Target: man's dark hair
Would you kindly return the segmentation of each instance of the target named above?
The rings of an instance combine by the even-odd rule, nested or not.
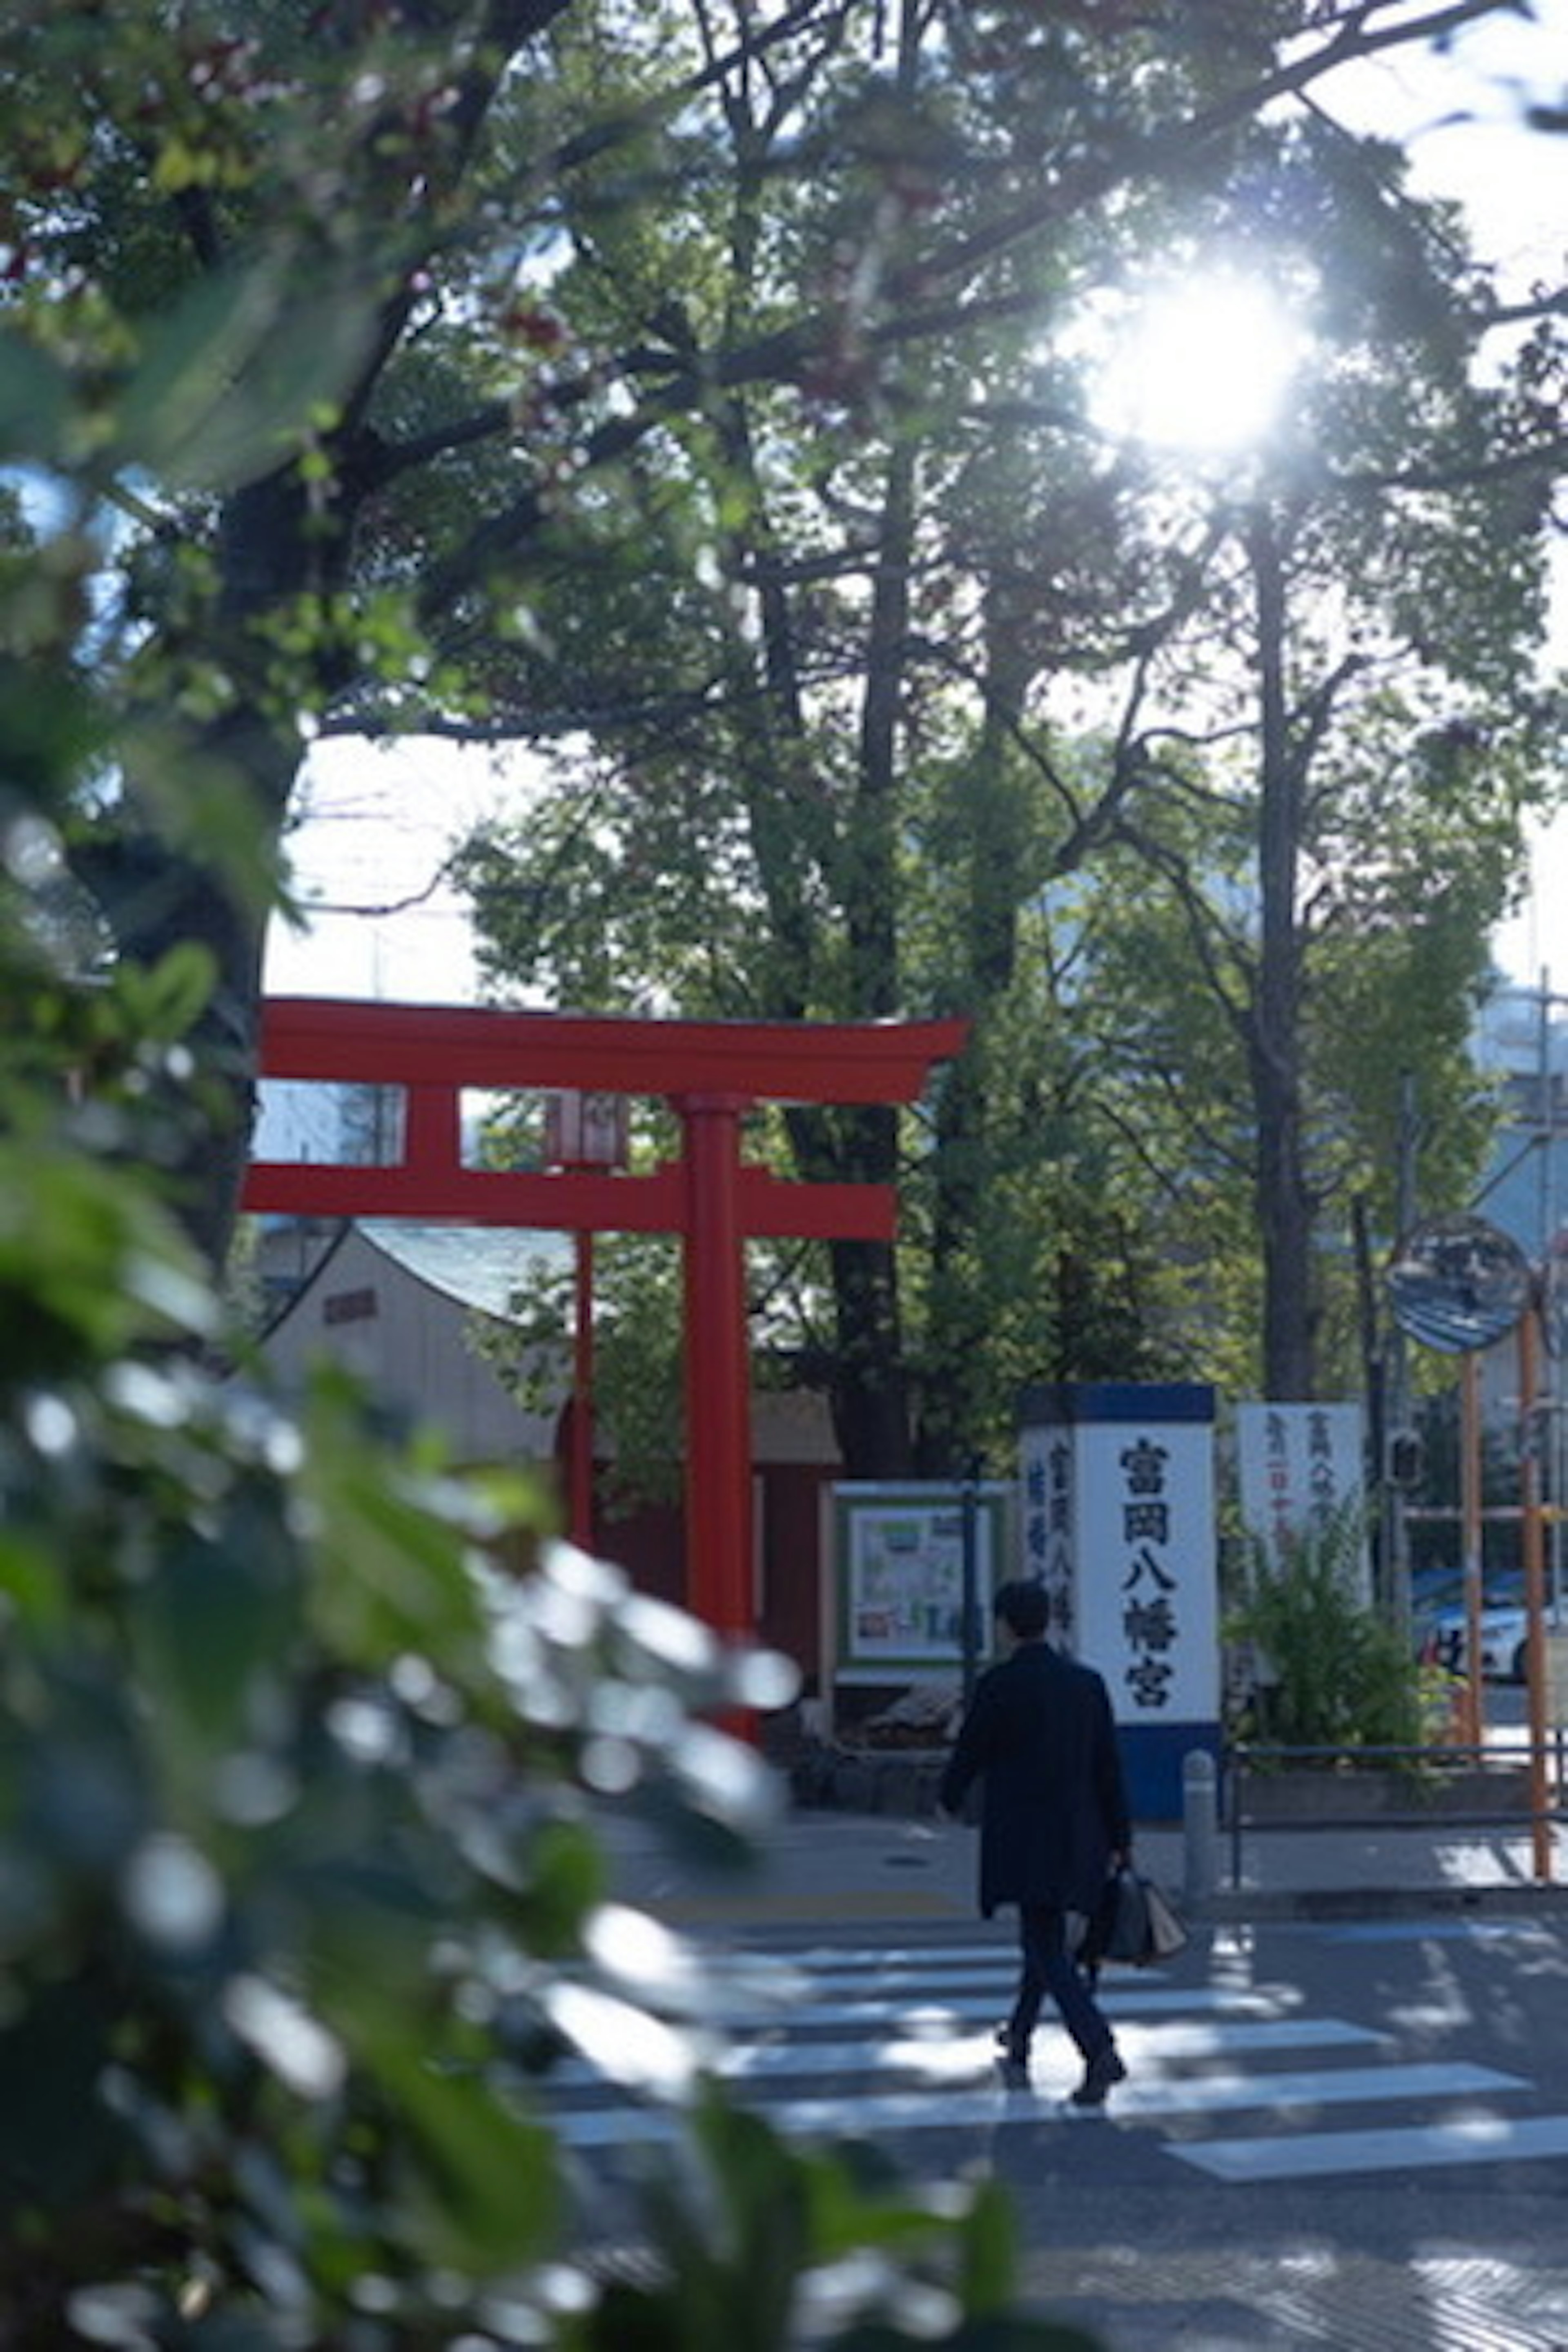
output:
[[[993,1604],[994,1613],[1017,1638],[1027,1640],[1043,1637],[1049,1622],[1049,1601],[1045,1585],[1037,1580],[1016,1580],[1005,1583],[996,1590]]]

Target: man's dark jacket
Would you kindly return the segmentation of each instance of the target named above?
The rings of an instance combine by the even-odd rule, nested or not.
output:
[[[1126,1851],[1131,1843],[1128,1810],[1111,1708],[1104,1682],[1098,1674],[1039,1642],[1027,1642],[980,1677],[940,1790],[943,1809],[957,1812],[973,1779],[983,1775],[979,1901],[984,1916],[1009,1903],[1046,1905],[1089,1914],[1102,1894],[1112,1851]]]

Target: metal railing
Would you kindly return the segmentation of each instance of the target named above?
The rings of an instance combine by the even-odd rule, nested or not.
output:
[[[1259,1745],[1226,1748],[1221,1759],[1218,1813],[1228,1833],[1231,1885],[1242,1885],[1243,1836],[1247,1829],[1308,1832],[1352,1829],[1370,1831],[1445,1826],[1458,1830],[1505,1827],[1529,1831],[1542,1816],[1533,1802],[1529,1750],[1491,1745],[1369,1746],[1365,1747]],[[1278,1784],[1281,1770],[1309,1767],[1312,1782],[1321,1782],[1321,1804],[1304,1778],[1292,1783],[1291,1808],[1254,1811],[1248,1801],[1254,1790]],[[1557,1727],[1549,1745],[1546,1822],[1564,1818],[1564,1731]],[[1375,1786],[1385,1801],[1367,1802]],[[1476,1786],[1463,1790],[1456,1785],[1462,1776]],[[1498,1783],[1494,1801],[1484,1784]]]

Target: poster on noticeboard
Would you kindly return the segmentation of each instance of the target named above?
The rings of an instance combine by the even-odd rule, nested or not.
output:
[[[954,1677],[962,1670],[963,1649],[965,1493],[952,1485],[848,1482],[833,1487],[834,1546],[837,1591],[837,1681],[859,1685]],[[983,1482],[969,1490],[973,1499],[973,1580],[977,1648],[983,1655],[989,1641],[991,1595],[1000,1577],[1009,1487]]]

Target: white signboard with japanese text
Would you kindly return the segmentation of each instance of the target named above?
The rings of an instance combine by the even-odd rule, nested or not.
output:
[[[1051,1639],[1103,1675],[1117,1717],[1135,1807],[1146,1818],[1175,1818],[1180,1812],[1182,1760],[1196,1746],[1217,1749],[1221,1673],[1214,1490],[1214,1393],[1206,1385],[1108,1383],[1057,1384],[1025,1392],[1020,1433],[1022,1573],[1042,1580],[1049,1595]]]
[[[1080,1490],[1078,1653],[1105,1675],[1120,1722],[1180,1721],[1218,1716],[1219,1652],[1214,1529],[1213,1432],[1207,1424],[1149,1423],[1095,1423],[1079,1432]]]
[[[1278,1570],[1294,1544],[1328,1536],[1366,1491],[1362,1407],[1352,1402],[1248,1402],[1237,1405],[1237,1457],[1241,1515],[1246,1530],[1261,1545],[1268,1566]],[[1354,1550],[1358,1587],[1370,1598],[1370,1561],[1364,1542]]]

